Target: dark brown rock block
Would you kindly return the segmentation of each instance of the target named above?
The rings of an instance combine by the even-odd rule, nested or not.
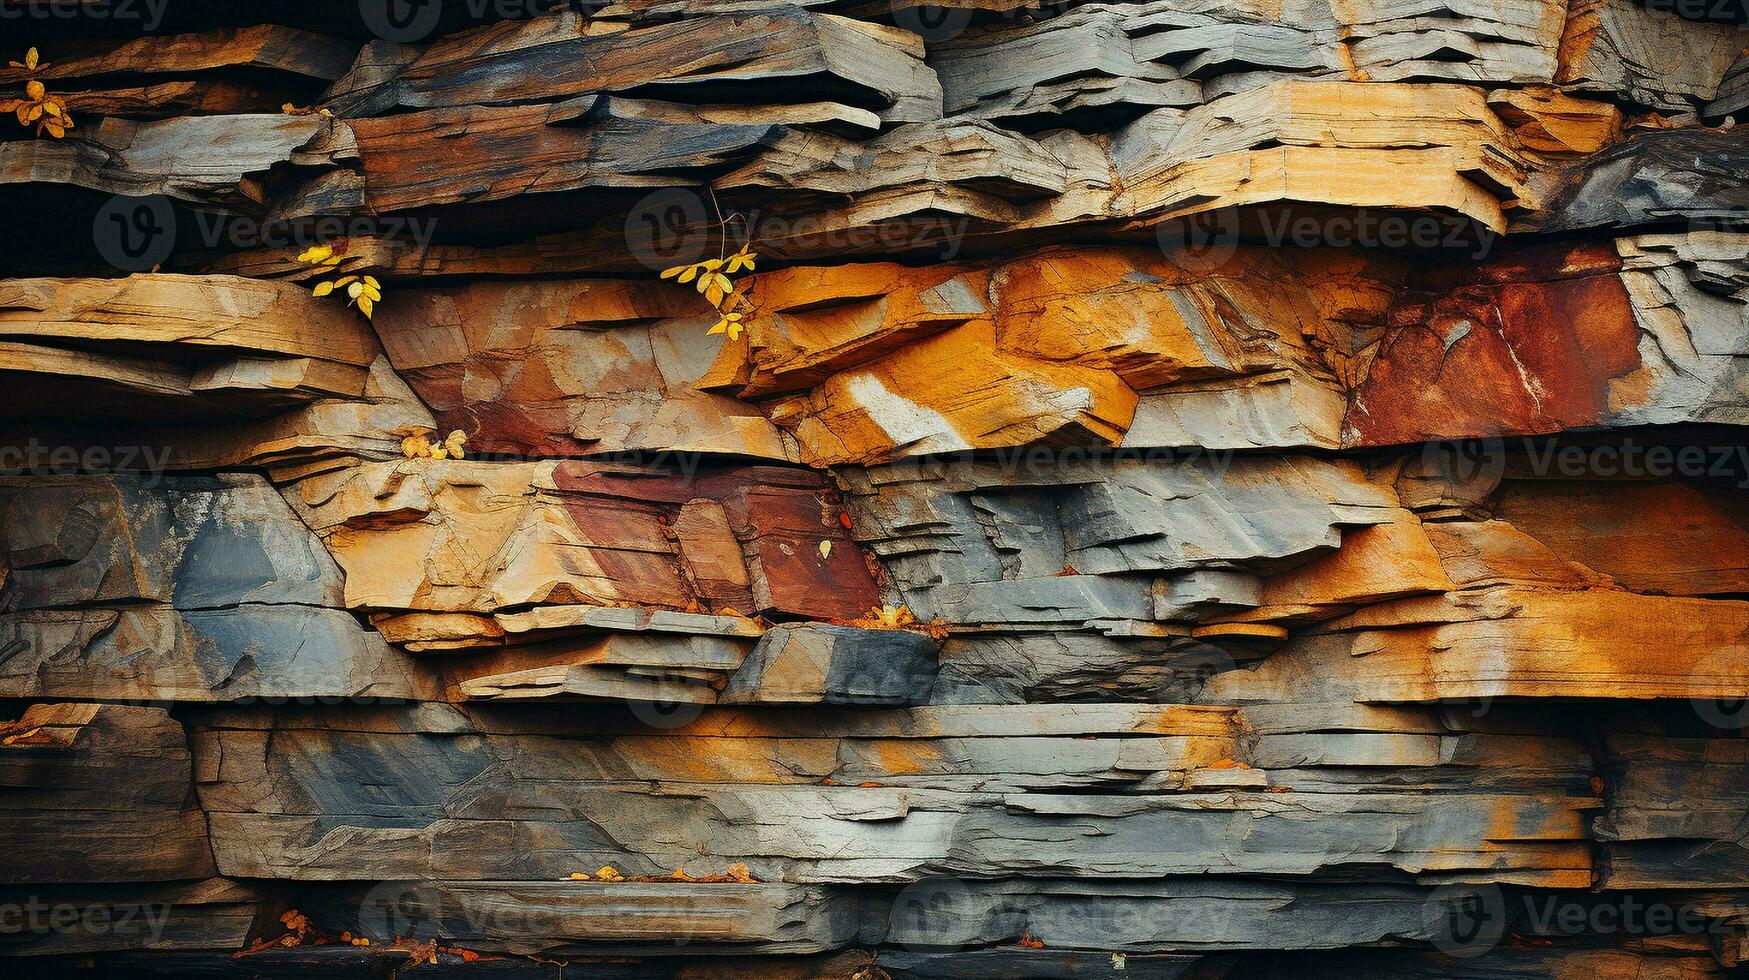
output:
[[[29,707],[18,719],[0,724],[0,813],[0,840],[9,856],[0,874],[5,884],[143,882],[210,877],[215,871],[207,839],[207,819],[192,794],[190,755],[182,726],[162,709],[90,704],[43,704]]]

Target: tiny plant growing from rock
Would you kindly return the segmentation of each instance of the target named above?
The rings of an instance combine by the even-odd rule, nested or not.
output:
[[[0,101],[0,113],[13,113],[20,124],[28,127],[34,125],[38,138],[45,133],[54,138],[64,138],[66,132],[74,128],[73,120],[59,97],[51,95],[42,81],[30,77],[25,84],[25,98]],[[33,74],[50,66],[41,62],[38,48],[30,47],[22,61],[10,61],[8,66]]]
[[[412,433],[404,437],[401,443],[401,449],[404,456],[409,459],[424,458],[440,460],[465,458],[464,444],[467,440],[467,434],[459,430],[455,430],[439,441],[434,431]]]
[[[373,318],[375,304],[383,298],[381,283],[371,275],[346,275],[333,280],[319,282],[312,288],[312,295],[319,297],[326,296],[340,289],[344,289],[351,305],[356,304],[359,310],[369,319]],[[297,256],[298,261],[312,266],[324,273],[334,271],[342,259],[334,253],[332,245],[312,246]]]
[[[755,309],[753,305],[731,277],[743,271],[755,271],[758,255],[751,250],[750,241],[744,241],[735,253],[727,255],[727,224],[718,210],[718,223],[721,248],[719,257],[671,267],[662,271],[659,277],[691,284],[717,311],[720,319],[707,331],[707,335],[726,334],[730,340],[737,340],[745,326],[744,317]],[[730,219],[741,217],[731,214]]]

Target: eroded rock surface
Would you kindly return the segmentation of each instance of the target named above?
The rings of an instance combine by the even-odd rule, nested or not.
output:
[[[146,20],[0,0],[12,64],[0,71],[0,269],[0,955],[9,977],[432,977],[879,980],[1282,977],[1725,978],[1749,951],[1749,795],[1741,789],[1749,670],[1749,233],[1744,186],[1749,20],[1714,5],[1595,0],[1077,1],[643,0],[564,5],[171,3]]]

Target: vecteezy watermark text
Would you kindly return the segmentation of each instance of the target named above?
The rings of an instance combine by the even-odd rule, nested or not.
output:
[[[1457,957],[1480,956],[1496,948],[1509,932],[1546,937],[1567,936],[1642,936],[1702,935],[1732,931],[1733,926],[1692,904],[1650,899],[1627,892],[1613,894],[1524,892],[1512,895],[1495,885],[1447,885],[1434,890],[1422,904],[1430,940],[1437,949]]]
[[[629,253],[642,265],[654,270],[691,263],[717,255],[725,241],[760,243],[805,241],[809,250],[835,254],[864,252],[890,254],[932,248],[942,262],[958,255],[973,221],[969,216],[945,217],[919,222],[896,221],[859,225],[836,225],[825,215],[781,215],[755,209],[747,213],[736,213],[720,222],[716,219],[717,209],[698,194],[682,188],[666,188],[644,196],[626,214],[623,232]]]
[[[422,260],[435,237],[437,219],[394,215],[317,216],[297,221],[260,221],[247,216],[218,214],[195,210],[192,223],[193,243],[208,250],[301,249],[346,239],[370,239],[411,242],[415,249],[415,260]],[[114,196],[99,209],[92,223],[93,242],[100,257],[121,272],[144,272],[167,261],[178,244],[179,233],[189,231],[189,222],[180,221],[173,202],[160,194],[142,197]]]
[[[154,943],[161,938],[173,906],[169,903],[143,903],[137,904],[50,902],[31,895],[22,901],[0,902],[0,936],[23,934],[68,936],[84,938],[106,936],[140,936]]]
[[[35,438],[22,445],[0,445],[0,474],[33,476],[122,473],[144,474],[154,478],[163,476],[173,450],[167,446],[94,446],[46,445]]]
[[[1727,481],[1739,489],[1749,489],[1749,444],[1673,444],[1662,442],[1642,443],[1629,436],[1618,442],[1591,444],[1563,444],[1556,438],[1521,437],[1511,440],[1496,436],[1431,441],[1424,445],[1422,455],[1427,466],[1452,482],[1468,484],[1495,484],[1505,476],[1509,459],[1516,461],[1514,469],[1539,478],[1587,479],[1614,478],[1659,480],[1698,479]]]
[[[156,31],[171,0],[11,0],[0,4],[0,22],[19,20],[81,20],[104,21],[114,23],[137,22],[145,33]]]

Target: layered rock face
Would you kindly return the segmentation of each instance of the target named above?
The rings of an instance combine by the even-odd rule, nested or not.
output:
[[[1735,6],[1611,0],[647,1],[577,4],[0,4],[11,67],[0,70],[0,199],[19,230],[0,250],[0,959],[7,976],[674,978],[1711,978],[1738,974],[1749,936],[1749,136],[1749,15]]]

